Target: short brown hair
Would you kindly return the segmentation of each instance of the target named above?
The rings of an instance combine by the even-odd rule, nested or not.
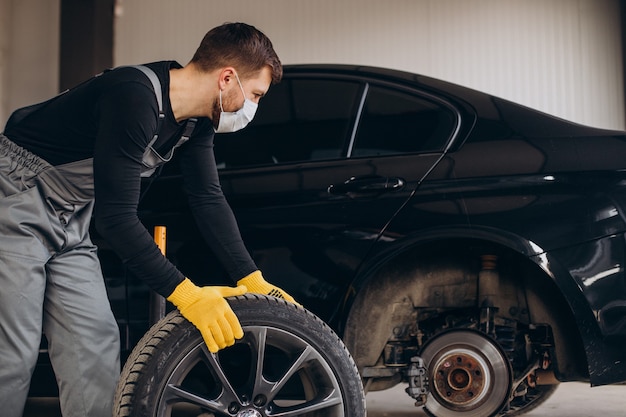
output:
[[[253,26],[243,23],[226,23],[210,30],[204,37],[200,45],[190,61],[205,71],[210,71],[227,66],[233,66],[239,72],[241,77],[247,78],[256,74],[266,66],[271,67],[272,83],[278,83],[282,77],[282,65],[269,38]]]

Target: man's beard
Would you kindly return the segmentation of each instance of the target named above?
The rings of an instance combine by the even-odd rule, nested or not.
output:
[[[211,119],[216,130],[219,125],[219,123],[221,112],[219,97],[215,99],[212,108],[212,115]],[[227,93],[222,93],[222,107],[229,107],[232,102],[236,99],[232,97],[235,93],[232,89]]]
[[[219,103],[219,98],[217,98],[214,102],[212,108],[211,115],[211,119],[215,130],[219,125],[219,123],[221,111]]]

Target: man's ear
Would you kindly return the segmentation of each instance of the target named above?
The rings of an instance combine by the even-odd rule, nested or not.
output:
[[[220,90],[224,90],[231,82],[235,81],[235,69],[232,67],[225,67],[220,71],[218,79],[219,86]]]

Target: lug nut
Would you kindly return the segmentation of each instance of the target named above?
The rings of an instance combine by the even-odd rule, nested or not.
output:
[[[253,402],[256,407],[261,407],[265,405],[267,401],[267,398],[262,394],[260,394],[255,397]]]
[[[234,402],[232,402],[228,407],[228,411],[230,414],[234,414],[238,412],[240,408],[238,404]]]

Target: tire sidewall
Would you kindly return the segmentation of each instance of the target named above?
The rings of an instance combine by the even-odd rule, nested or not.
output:
[[[349,417],[361,417],[365,415],[365,399],[360,377],[357,368],[342,341],[324,322],[305,309],[272,297],[248,295],[228,299],[243,328],[255,326],[273,327],[290,333],[302,339],[316,350],[326,361],[339,384],[344,405],[344,414]],[[151,350],[151,359],[144,360],[136,377],[131,377],[133,386],[130,401],[132,409],[130,416],[158,416],[158,405],[168,379],[182,359],[203,342],[198,330],[175,310],[155,325],[136,347]],[[137,370],[138,364],[126,363],[117,391],[124,390],[123,385],[129,382],[126,368],[134,365]],[[129,360],[141,360],[134,351]]]

